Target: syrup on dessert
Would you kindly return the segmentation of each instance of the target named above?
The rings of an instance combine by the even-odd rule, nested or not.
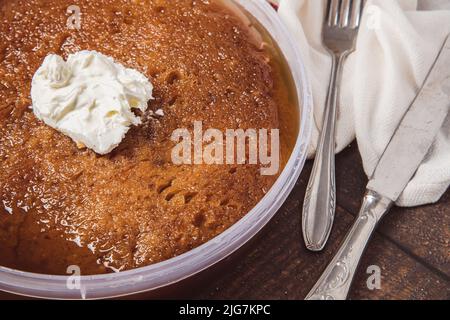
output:
[[[298,127],[295,90],[285,62],[269,37],[262,32],[262,39],[268,44],[263,49],[255,45],[255,40],[238,16],[217,1],[165,0],[77,0],[82,13],[81,30],[67,30],[67,8],[73,4],[73,0],[8,0],[0,3],[0,265],[22,270],[50,274],[66,274],[67,266],[78,265],[83,274],[99,274],[141,267],[179,255],[208,241],[238,221],[260,201],[276,180],[277,176],[260,176],[258,166],[247,165],[241,166],[174,166],[171,161],[172,143],[169,138],[174,129],[191,127],[194,121],[202,120],[205,127],[222,129],[281,128],[283,162],[288,159],[297,137]],[[128,68],[133,68],[148,77],[154,86],[153,97],[142,117],[142,125],[131,128],[122,143],[108,155],[100,156],[87,149],[81,150],[66,136],[38,121],[31,110],[30,86],[32,77],[46,56],[51,53],[64,57],[82,50],[95,50],[111,57]],[[163,120],[150,115],[157,111],[164,114]]]

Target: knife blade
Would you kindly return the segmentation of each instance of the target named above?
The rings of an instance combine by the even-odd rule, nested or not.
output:
[[[429,151],[449,112],[450,106],[450,74],[448,70],[450,63],[450,35],[444,45],[420,92],[405,115],[382,156],[368,184],[368,189],[394,201],[397,201]]]

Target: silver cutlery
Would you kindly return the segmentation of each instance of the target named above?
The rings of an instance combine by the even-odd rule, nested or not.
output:
[[[364,5],[364,0],[328,0],[326,17],[323,27],[323,43],[332,57],[332,71],[327,96],[323,126],[312,173],[308,185],[303,207],[302,223],[304,240],[308,249],[314,251],[320,251],[324,248],[331,231],[334,219],[336,203],[335,170],[335,138],[336,116],[339,100],[343,65],[348,57],[355,49],[355,44]]]
[[[380,160],[370,179],[361,209],[355,223],[337,253],[307,297],[306,300],[344,300],[347,296],[355,273],[362,255],[371,237],[379,222],[398,199],[424,159],[441,127],[449,113],[450,105],[450,71],[448,67],[450,63],[450,35],[446,41],[436,61],[419,93],[402,120]]]

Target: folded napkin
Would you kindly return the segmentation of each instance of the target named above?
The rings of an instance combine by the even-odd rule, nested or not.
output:
[[[356,138],[363,161],[365,172],[370,178],[382,154],[410,104],[418,92],[450,31],[450,4],[448,0],[419,1],[415,0],[368,0],[359,33],[356,52],[349,57],[344,68],[340,105],[336,132],[337,152],[341,151]],[[331,59],[323,47],[321,40],[321,29],[327,0],[281,0],[279,4],[279,14],[294,36],[300,48],[311,82],[314,99],[314,126],[309,156],[313,157],[319,139],[331,67]],[[429,153],[397,203],[400,206],[414,206],[437,202],[450,185],[450,116],[446,121]]]

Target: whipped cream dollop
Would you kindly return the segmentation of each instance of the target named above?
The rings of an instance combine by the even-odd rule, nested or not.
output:
[[[61,56],[53,54],[47,56],[33,77],[31,93],[33,113],[43,122],[66,135],[76,142],[79,147],[85,146],[102,155],[107,154],[119,145],[132,125],[141,125],[141,119],[132,110],[136,109],[145,112],[152,95],[153,87],[150,81],[142,74],[135,70],[127,68],[116,62],[112,58],[95,51],[81,51],[69,56],[66,62]]]

